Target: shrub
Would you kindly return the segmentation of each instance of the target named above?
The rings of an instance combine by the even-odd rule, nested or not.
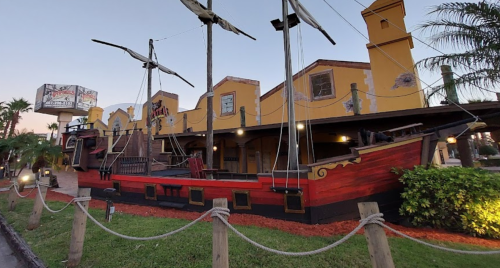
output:
[[[426,169],[419,165],[413,170],[394,171],[402,174],[400,181],[406,186],[402,194],[403,202],[399,214],[409,216],[412,223],[417,226],[429,226],[455,231],[464,232],[476,236],[482,236],[496,238],[500,238],[500,174],[495,174],[485,170],[459,167],[439,168],[432,168]]]
[[[495,148],[489,145],[483,145],[479,147],[479,154],[482,155],[494,155],[498,154],[498,150]]]

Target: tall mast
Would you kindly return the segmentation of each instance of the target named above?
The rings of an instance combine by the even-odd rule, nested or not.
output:
[[[152,70],[155,66],[151,64],[152,60],[153,42],[151,38],[149,41],[149,61],[146,65],[146,68],[148,68],[148,78],[147,101],[147,132],[148,136],[147,149],[147,175],[151,177],[152,165],[152,131],[151,127],[152,123],[151,121],[152,101],[151,97],[152,91]]]
[[[288,0],[282,0],[283,18],[283,32],[284,42],[285,62],[286,78],[285,87],[287,91],[287,100],[288,119],[289,135],[289,146],[288,150],[289,154],[289,170],[297,170],[298,166],[297,165],[298,158],[297,153],[296,126],[295,117],[294,94],[293,79],[291,66],[290,45],[289,29],[288,10]]]
[[[212,29],[213,23],[210,19],[207,23],[207,122],[206,147],[207,151],[206,156],[207,168],[212,170],[213,166],[213,100],[214,92],[213,94],[212,71]],[[207,10],[210,11],[212,10],[212,0],[207,0]]]

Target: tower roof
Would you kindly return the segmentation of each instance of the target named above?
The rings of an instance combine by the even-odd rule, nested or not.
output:
[[[403,14],[406,15],[404,0],[376,0],[366,9],[362,11],[363,18],[364,17],[372,15],[373,15],[373,12],[380,12],[392,7],[399,5],[401,6]]]

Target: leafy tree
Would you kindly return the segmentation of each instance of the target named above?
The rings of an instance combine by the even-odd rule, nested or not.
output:
[[[52,144],[53,137],[53,133],[58,130],[58,124],[54,122],[53,123],[47,124],[47,129],[51,131],[50,141]]]
[[[52,163],[53,164],[57,158],[62,156],[61,147],[59,146],[52,146],[49,141],[40,139],[40,137],[31,132],[27,133],[25,132],[9,137],[10,138],[0,140],[0,154],[10,153],[11,157],[9,161],[11,164],[15,163],[20,168],[17,175],[20,174],[27,163],[37,163],[38,167],[42,167]],[[17,158],[19,162],[14,162]]]
[[[23,98],[17,99],[13,98],[13,100],[7,104],[10,111],[11,118],[10,123],[9,137],[13,135],[14,133],[15,128],[21,118],[21,114],[29,111],[32,110],[31,105],[28,101]],[[4,133],[4,139],[6,134],[7,133]]]
[[[478,88],[488,88],[497,85],[500,81],[500,5],[498,1],[491,1],[483,0],[477,3],[460,2],[445,3],[434,7],[429,13],[437,16],[435,20],[428,21],[419,27],[423,31],[429,30],[431,34],[431,45],[450,48],[457,52],[426,58],[417,62],[417,66],[426,68],[432,71],[437,70],[443,65],[450,65],[466,74],[454,80],[459,90],[469,87]],[[428,97],[438,92],[443,92],[448,85],[435,87]]]

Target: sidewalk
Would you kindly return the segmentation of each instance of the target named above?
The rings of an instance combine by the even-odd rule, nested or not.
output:
[[[54,171],[54,175],[56,175],[59,184],[59,188],[49,188],[50,191],[52,191],[64,194],[75,197],[77,196],[78,189],[77,178],[77,172],[60,170],[62,171]],[[21,172],[20,177],[25,176],[23,175],[28,175],[32,176],[33,174],[31,170],[26,170],[26,169]],[[0,191],[8,191],[10,188],[0,188]],[[33,187],[32,185],[28,185],[24,188],[28,189]]]

